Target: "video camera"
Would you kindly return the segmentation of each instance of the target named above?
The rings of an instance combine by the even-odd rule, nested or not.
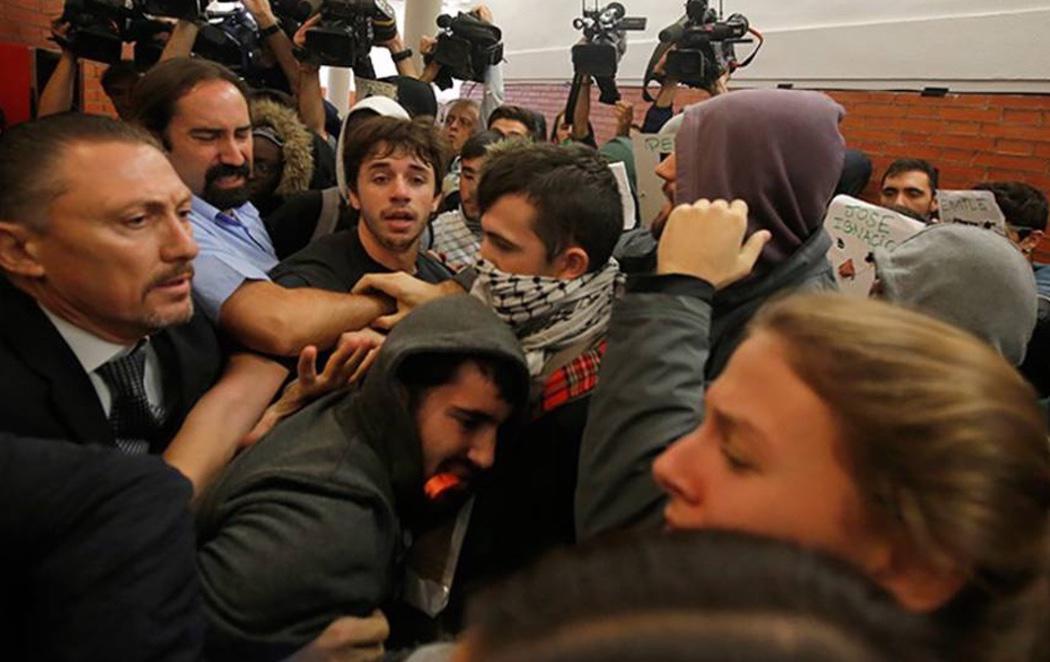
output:
[[[240,75],[247,78],[261,68],[262,48],[257,25],[254,19],[243,6],[227,10],[208,10],[205,14],[205,22],[201,26],[193,46],[193,52],[202,57],[225,65]]]
[[[723,20],[719,11],[709,7],[707,0],[687,0],[686,5],[686,15],[659,33],[659,44],[650,61],[643,86],[643,95],[648,101],[652,100],[647,91],[649,81],[654,80],[653,69],[662,56],[667,53],[665,68],[666,75],[686,85],[711,90],[721,76],[749,64],[758,52],[757,47],[744,62],[738,62],[735,52],[735,44],[752,42],[745,36],[752,32],[761,38],[757,32],[751,29],[748,19],[740,13],[734,14]]]
[[[156,62],[162,49],[155,36],[171,29],[167,24],[150,18],[146,9],[147,2],[135,2],[130,8],[121,0],[66,0],[59,22],[69,23],[69,30],[64,37],[56,39],[62,47],[67,48],[79,58],[112,64],[120,61],[124,42],[135,42],[135,60],[137,65],[144,69]]]
[[[460,12],[457,16],[441,15],[437,18],[437,26],[442,29],[437,36],[437,42],[434,52],[425,58],[427,62],[435,61],[442,67],[435,81],[440,89],[448,89],[452,84],[452,79],[467,81],[484,82],[486,69],[501,62],[504,54],[501,29],[482,20],[473,13]]]
[[[587,10],[584,4],[583,16],[574,20],[573,27],[584,32],[584,41],[573,46],[572,55],[575,73],[579,75],[592,76],[596,78],[615,78],[619,62],[626,51],[626,31],[641,31],[646,29],[647,21],[646,17],[627,17],[625,7],[617,2],[613,2],[600,9]]]
[[[615,80],[619,62],[627,50],[626,31],[640,31],[646,29],[647,21],[646,17],[627,17],[625,7],[617,2],[612,2],[600,9],[596,0],[594,9],[588,10],[583,0],[582,17],[574,19],[573,26],[584,33],[583,40],[571,48],[575,75],[564,113],[566,118],[573,118],[581,89],[582,82],[593,76],[600,89],[599,102],[613,105],[621,98]]]
[[[369,54],[374,44],[388,41],[397,35],[396,14],[386,0],[301,0],[300,6],[308,5],[313,9],[305,14],[308,16],[319,11],[322,17],[320,23],[307,31],[304,49],[309,60],[320,65],[353,68],[355,75],[373,79],[375,75]]]

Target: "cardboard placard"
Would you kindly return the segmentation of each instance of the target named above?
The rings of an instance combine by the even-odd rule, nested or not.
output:
[[[647,227],[656,219],[666,200],[662,189],[663,181],[654,173],[662,155],[673,153],[675,148],[675,136],[661,136],[657,134],[635,134],[631,136],[634,155],[641,224]]]
[[[990,229],[1003,236],[1007,236],[1005,218],[997,204],[994,195],[991,191],[973,190],[939,190],[937,194],[940,223],[960,223]]]
[[[616,178],[621,200],[624,216],[623,229],[626,231],[634,228],[636,224],[636,214],[634,198],[631,191],[628,175],[626,167],[623,163],[612,163],[608,166]]]
[[[839,195],[832,201],[825,218],[824,226],[831,236],[832,244],[827,256],[835,273],[835,277],[842,292],[860,298],[868,297],[875,280],[875,268],[871,256],[876,247],[891,250],[900,243],[923,229],[925,225],[896,212],[844,195]]]

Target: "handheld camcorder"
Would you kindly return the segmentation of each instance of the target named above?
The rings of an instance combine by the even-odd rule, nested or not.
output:
[[[135,61],[143,70],[157,61],[163,46],[157,40],[157,35],[172,30],[167,24],[154,20],[147,15],[167,15],[148,11],[149,2],[136,1],[130,7],[121,0],[66,0],[59,22],[69,23],[69,30],[63,38],[56,38],[60,45],[74,53],[78,58],[112,64],[121,61],[122,46],[124,42],[135,43]]]
[[[481,20],[473,13],[461,13],[456,16],[440,15],[437,19],[437,24],[440,30],[437,36],[437,43],[433,53],[426,57],[427,63],[433,61],[438,63],[441,68],[435,82],[440,89],[448,89],[452,84],[453,79],[465,81],[484,82],[486,69],[501,62],[503,58],[502,32],[498,27]]]
[[[599,103],[614,104],[621,98],[615,80],[619,63],[626,51],[627,46],[626,31],[641,31],[646,29],[647,21],[646,17],[627,17],[625,6],[615,1],[601,8],[595,3],[594,9],[588,10],[584,1],[581,17],[574,19],[573,26],[583,32],[583,39],[571,48],[575,75],[565,110],[565,117],[573,117],[583,81],[593,76],[600,88]]]
[[[205,21],[201,26],[193,47],[193,52],[200,56],[225,65],[242,76],[247,76],[261,68],[262,46],[255,21],[245,8],[237,6],[231,10],[223,11],[208,10],[205,15]]]
[[[685,15],[659,33],[659,43],[646,71],[644,87],[652,80],[656,80],[653,69],[666,52],[665,74],[688,86],[711,90],[720,77],[750,63],[758,52],[757,47],[743,63],[736,59],[735,44],[751,43],[751,39],[746,38],[749,33],[759,34],[751,28],[747,18],[741,14],[734,14],[723,20],[721,13],[709,6],[707,0],[687,0]],[[646,88],[642,94],[647,100],[652,101]]]
[[[319,11],[322,17],[320,23],[306,32],[305,50],[308,58],[313,62],[320,65],[352,68],[357,76],[374,79],[375,75],[369,54],[374,45],[388,41],[397,35],[396,13],[385,0],[302,0],[314,9],[308,15]]]
[[[583,32],[583,40],[571,48],[575,74],[597,78],[615,78],[619,62],[626,51],[626,31],[641,31],[646,29],[647,21],[646,17],[627,17],[625,7],[617,2],[613,2],[600,9],[596,6],[594,10],[583,9],[583,16],[574,20],[573,27]]]

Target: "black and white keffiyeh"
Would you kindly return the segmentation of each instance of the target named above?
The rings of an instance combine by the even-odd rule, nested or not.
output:
[[[605,336],[614,300],[619,296],[625,279],[615,259],[611,259],[604,269],[570,280],[564,280],[551,277],[510,274],[499,270],[488,260],[480,260],[476,266],[477,276],[470,293],[491,307],[498,316],[510,325],[521,343],[532,377],[540,375],[548,358],[570,345],[585,343]]]

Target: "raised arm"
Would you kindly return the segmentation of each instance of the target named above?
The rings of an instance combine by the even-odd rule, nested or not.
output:
[[[65,44],[65,36],[69,28],[69,23],[56,19],[52,24],[52,34],[55,40],[62,48],[60,58],[53,72],[40,95],[37,117],[42,117],[72,110],[74,87],[77,71],[77,58]]]
[[[480,118],[482,126],[487,126],[488,119],[492,112],[505,103],[505,90],[502,66],[501,62],[490,66],[486,69],[482,100],[480,106]],[[479,4],[473,10],[479,19],[490,24],[494,24],[494,18],[490,9],[485,4]]]
[[[198,25],[192,21],[187,19],[179,19],[175,26],[167,43],[159,59],[162,62],[171,58],[190,56],[199,31]]]
[[[747,208],[743,202],[728,203],[701,201],[694,205],[682,205],[673,212],[659,244],[657,275],[633,280],[631,291],[616,305],[609,328],[608,347],[602,361],[599,384],[591,401],[581,448],[576,499],[577,538],[581,540],[624,527],[658,527],[662,521],[664,496],[652,478],[651,467],[656,457],[675,440],[694,429],[701,420],[705,387],[704,370],[711,344],[712,301],[716,290],[748,275],[770,234],[760,231],[744,242]]]
[[[582,76],[580,79],[580,88],[572,119],[572,138],[576,141],[583,141],[589,136],[591,96],[591,76]]]
[[[263,43],[270,51],[277,61],[289,84],[290,89],[295,90],[298,82],[299,70],[298,61],[294,55],[292,42],[280,27],[271,7],[269,0],[242,0],[245,7],[252,15],[256,21],[260,32],[264,34]]]
[[[310,129],[323,138],[328,136],[325,126],[326,120],[322,87],[320,82],[319,65],[311,62],[298,62],[297,87],[297,100],[300,119]],[[321,16],[317,14],[304,22],[293,37],[294,45],[301,48],[305,45],[306,31],[315,26],[320,20]]]

